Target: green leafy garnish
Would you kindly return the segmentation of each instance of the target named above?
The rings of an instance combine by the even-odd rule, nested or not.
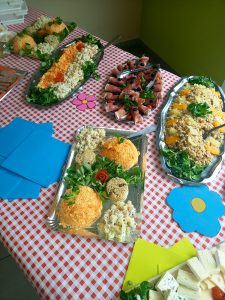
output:
[[[203,117],[207,116],[207,115],[212,113],[212,111],[210,109],[209,105],[205,102],[203,103],[192,103],[188,105],[187,110],[194,116],[199,117]]]
[[[43,106],[59,102],[59,100],[57,96],[55,95],[54,90],[52,87],[44,88],[44,89],[33,86],[30,90],[30,92],[27,98],[27,102],[32,103],[38,104]]]
[[[136,108],[138,105],[139,104],[135,101],[130,99],[129,98],[126,94],[123,99],[123,104],[124,104],[126,109],[128,110],[135,106]]]
[[[144,75],[141,75],[141,86],[143,90],[145,89],[147,84],[147,80],[145,79]]]
[[[146,91],[143,91],[140,93],[140,97],[146,99],[152,99],[152,100],[156,98],[156,94],[150,89]]]
[[[192,78],[187,81],[192,85],[197,84],[203,85],[209,88],[213,88],[215,85],[214,81],[211,79],[207,77],[203,76],[196,76]]]
[[[171,170],[173,175],[174,175],[179,178],[181,178],[192,181],[199,181],[201,178],[201,174],[203,170],[204,170],[206,166],[203,166],[196,163],[192,160],[191,160],[186,152],[168,148],[165,148],[159,152],[166,158],[166,164]]]
[[[32,53],[32,49],[30,44],[29,43],[25,43],[25,47],[22,49],[20,49],[19,54],[22,56],[26,55],[30,55]]]
[[[143,185],[144,179],[143,174],[140,168],[136,166],[127,171],[123,169],[122,165],[118,165],[113,161],[109,160],[108,158],[97,155],[95,163],[91,165],[85,164],[79,166],[75,165],[71,166],[67,171],[66,177],[64,178],[68,188],[72,189],[73,192],[79,190],[79,186],[88,186],[96,191],[100,196],[103,202],[107,199],[106,186],[107,182],[103,183],[96,179],[96,175],[99,170],[105,170],[109,175],[109,181],[111,178],[118,177],[123,178],[127,183],[136,186],[140,184],[143,189]]]
[[[129,284],[134,288],[129,291],[130,292],[126,292],[122,290],[121,290],[119,295],[121,300],[134,300],[138,299],[137,296],[139,296],[141,300],[148,300],[149,298],[149,291],[151,290],[155,290],[155,286],[147,281],[143,281],[139,286],[134,287],[132,283]]]
[[[96,71],[97,66],[95,62],[91,61],[86,61],[82,67],[84,74],[84,78],[85,80],[91,77],[91,75],[94,79],[99,80],[100,78],[100,76]]]
[[[123,143],[125,139],[124,137],[119,134],[115,133],[114,135],[117,139],[119,144]]]

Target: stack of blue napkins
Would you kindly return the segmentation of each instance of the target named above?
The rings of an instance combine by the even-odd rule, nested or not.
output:
[[[62,169],[68,154],[70,146],[52,137],[53,131],[52,123],[46,123],[38,124],[19,118],[15,118],[12,122],[3,128],[0,128],[0,198],[4,198],[10,201],[19,198],[37,198],[39,194],[41,187],[47,187],[51,184],[58,181],[61,177]]]

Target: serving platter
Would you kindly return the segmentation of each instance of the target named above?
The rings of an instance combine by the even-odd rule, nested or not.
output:
[[[81,230],[77,230],[73,228],[67,228],[61,226],[60,219],[58,213],[62,199],[66,192],[67,188],[67,183],[65,179],[68,174],[68,169],[73,165],[75,161],[75,157],[77,153],[77,142],[76,140],[72,143],[70,151],[68,155],[67,161],[65,164],[62,175],[55,198],[50,208],[48,213],[48,217],[46,223],[48,227],[55,231],[59,231],[75,235],[79,235],[91,237],[101,238],[105,239],[99,234],[97,226],[100,219],[101,220],[107,210],[111,209],[115,202],[114,203],[107,198],[106,200],[102,201],[102,205],[103,204],[100,218],[95,222],[89,228],[85,228]],[[143,135],[132,138],[132,142],[135,146],[139,153],[138,162],[137,166],[139,167],[142,172],[142,180],[136,185],[129,185],[129,192],[125,203],[130,201],[136,212],[135,217],[136,227],[134,231],[130,235],[128,239],[120,241],[115,238],[108,238],[106,239],[127,243],[133,243],[138,237],[140,233],[141,229],[141,218],[143,205],[144,183],[145,168],[146,164],[147,154],[147,139],[146,135]],[[81,127],[77,132],[78,135],[84,128],[91,128],[95,130],[99,130],[100,129],[105,130],[106,135],[106,139],[112,137],[117,136],[121,136],[125,138],[132,133],[134,133],[134,131],[123,130],[111,128],[99,127],[85,127]]]
[[[223,142],[220,147],[220,154],[216,156],[208,166],[202,171],[201,175],[201,179],[197,181],[186,180],[186,179],[176,177],[173,173],[170,167],[168,167],[166,158],[162,155],[160,155],[160,160],[163,168],[171,179],[181,184],[186,185],[201,185],[212,181],[217,175],[220,169],[225,157],[225,149],[224,136],[223,138]],[[166,148],[165,138],[165,134],[166,118],[169,110],[174,100],[177,96],[180,90],[182,90],[187,83],[192,79],[197,76],[190,76],[184,77],[180,80],[171,88],[165,101],[159,113],[156,138],[157,147],[160,153]],[[220,86],[215,83],[214,84],[215,91],[219,93],[221,97],[223,105],[223,111],[225,111],[225,96],[223,91]]]
[[[44,104],[43,105],[36,103],[32,101],[32,93],[34,88],[36,87],[40,80],[43,75],[48,70],[43,70],[40,68],[33,76],[30,81],[27,88],[25,93],[26,97],[25,96],[25,101],[31,105],[41,109],[50,107],[54,105],[57,105],[69,98],[79,90],[90,78],[94,77],[95,70],[91,71],[88,77],[84,77],[84,79],[79,81],[77,85],[70,91],[68,92],[66,96],[59,99],[55,102]],[[52,54],[51,59],[53,61],[62,54],[65,49],[73,45],[87,37],[93,37],[90,35],[85,35],[87,36],[82,36],[63,46],[58,49]],[[95,65],[96,70],[104,54],[104,48],[100,41],[96,39],[96,45],[97,45],[99,49],[95,56],[92,59]]]

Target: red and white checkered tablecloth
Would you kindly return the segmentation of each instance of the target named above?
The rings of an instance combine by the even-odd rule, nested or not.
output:
[[[57,182],[48,188],[42,189],[39,198],[33,200],[19,199],[10,203],[6,200],[0,201],[0,237],[18,264],[35,288],[42,299],[88,299],[116,299],[121,288],[133,246],[119,243],[69,235],[52,231],[46,227],[45,222],[48,210],[53,200],[57,190]],[[141,125],[134,126],[118,123],[106,114],[101,104],[101,95],[106,77],[114,66],[134,56],[114,46],[110,46],[106,51],[104,58],[101,62],[98,70],[101,75],[101,81],[90,80],[83,87],[83,91],[89,95],[96,95],[99,101],[95,109],[83,111],[79,111],[71,102],[72,98],[57,106],[41,110],[28,105],[24,100],[25,91],[29,80],[34,72],[39,67],[39,62],[30,58],[11,55],[0,60],[1,64],[29,71],[28,77],[13,90],[0,104],[0,127],[5,126],[17,116],[36,122],[53,122],[55,132],[54,136],[64,142],[71,143],[75,132],[80,126],[91,125],[130,129],[141,129],[154,122],[158,111],[154,111]],[[171,189],[176,186],[167,176],[160,166],[159,156],[155,143],[155,134],[150,134],[149,139],[144,205],[141,237],[149,241],[165,246],[170,246],[186,235],[198,249],[209,247],[223,241],[225,236],[225,217],[220,219],[222,226],[220,233],[215,238],[208,238],[195,233],[185,234],[171,218],[171,210],[165,203],[165,199]],[[224,196],[224,179],[225,171],[223,168],[209,187]],[[166,71],[162,71],[165,93],[178,81],[178,77]],[[20,30],[35,20],[42,12],[30,9],[24,24],[10,27],[14,30]],[[65,39],[65,43],[86,32],[78,28]]]

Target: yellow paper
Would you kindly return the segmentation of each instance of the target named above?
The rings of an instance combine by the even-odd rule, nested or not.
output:
[[[142,281],[147,280],[187,260],[187,259],[196,255],[196,251],[192,244],[188,241],[189,240],[185,238],[180,241],[170,248],[165,248],[150,242],[140,239],[137,240],[134,246],[127,272],[124,281],[123,286],[123,290],[127,290],[129,287],[128,282],[131,281],[135,284],[141,283]]]

